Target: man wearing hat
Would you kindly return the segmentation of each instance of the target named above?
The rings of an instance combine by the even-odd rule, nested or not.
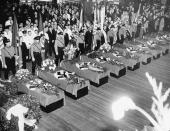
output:
[[[2,48],[2,53],[3,67],[5,68],[5,72],[4,74],[5,80],[8,80],[9,76],[8,76],[10,71],[12,71],[12,74],[15,75],[16,71],[15,58],[16,54],[15,50],[13,46],[11,46],[11,41],[7,38],[5,36],[3,40],[4,46],[3,50]]]
[[[42,47],[40,41],[40,36],[38,36],[34,38],[34,42],[31,46],[31,50],[32,64],[32,74],[35,75],[35,70],[37,66],[38,68],[41,67],[42,60],[41,49]]]

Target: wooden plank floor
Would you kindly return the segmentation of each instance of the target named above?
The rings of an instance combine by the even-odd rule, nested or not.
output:
[[[141,68],[135,71],[127,71],[127,75],[122,77],[118,79],[110,78],[108,83],[98,88],[92,86],[89,95],[86,96],[76,101],[66,97],[66,105],[62,108],[48,114],[43,113],[43,118],[41,119],[38,131],[116,131],[117,127],[123,129],[130,131],[134,131],[136,127],[138,129],[142,129],[144,125],[149,123],[148,120],[139,113],[135,111],[129,111],[126,115],[124,119],[120,121],[114,121],[112,118],[111,106],[112,102],[121,96],[126,95],[130,96],[134,100],[136,104],[143,108],[150,113],[151,103],[152,103],[151,96],[153,93],[152,89],[147,80],[145,76],[145,72],[149,72],[152,76],[156,77],[158,81],[162,81],[165,88],[170,87],[170,54],[161,57],[157,60],[153,60],[150,64],[146,65],[142,65]]]

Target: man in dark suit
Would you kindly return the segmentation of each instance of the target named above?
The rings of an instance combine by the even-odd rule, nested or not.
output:
[[[52,34],[53,44],[54,44],[56,39],[57,33],[57,25],[55,25],[52,30]],[[54,54],[56,55],[55,48],[54,50]]]
[[[91,28],[89,26],[87,30],[88,31],[86,31],[84,39],[85,41],[85,49],[86,53],[91,51],[92,49],[93,36],[93,32]]]
[[[52,30],[52,26],[49,26],[49,29],[47,33],[49,37],[49,55],[52,56],[52,54],[55,54],[54,45],[54,40],[55,42],[54,37]]]

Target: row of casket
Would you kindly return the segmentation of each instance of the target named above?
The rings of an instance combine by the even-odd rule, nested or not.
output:
[[[111,48],[107,45],[102,47],[99,51],[95,51],[90,53],[71,60],[66,60],[62,61],[60,67],[56,67],[54,60],[46,59],[48,60],[43,61],[41,68],[37,70],[37,75],[33,76],[28,70],[22,69],[17,71],[16,76],[12,78],[12,83],[5,84],[7,86],[0,85],[0,99],[1,97],[0,106],[0,124],[4,125],[2,130],[7,130],[10,128],[14,128],[18,124],[17,128],[19,126],[18,119],[20,119],[19,116],[24,115],[24,119],[23,124],[28,126],[28,130],[35,127],[41,116],[39,108],[40,107],[42,111],[49,112],[53,111],[65,105],[65,94],[74,99],[77,99],[87,95],[90,89],[90,84],[98,87],[103,84],[108,82],[108,78],[111,76],[118,78],[126,74],[126,70],[131,70],[133,71],[139,68],[141,64],[145,65],[151,62],[152,60],[157,59],[161,56],[168,54],[170,47],[170,39],[169,34],[165,33],[163,34],[154,34],[147,36],[143,39],[136,39],[135,41],[127,42],[123,45],[115,45],[114,48]],[[19,92],[25,93],[25,95],[18,95],[14,97],[11,96]],[[8,94],[2,95],[1,91]],[[17,120],[14,118],[18,117]]]
[[[169,50],[169,37],[167,33],[162,34],[153,34],[144,38],[146,39],[137,39],[134,41],[127,42],[123,45],[118,45],[120,44],[115,45],[112,49],[106,46],[102,46],[104,47],[98,51],[91,52],[87,55],[83,55],[77,58],[70,60],[65,60],[61,62],[60,67],[55,67],[53,62],[49,60],[44,61],[42,68],[38,72],[38,76],[43,79],[57,86],[68,94],[71,94],[74,98],[78,98],[86,94],[91,84],[92,85],[99,86],[107,82],[109,77],[112,76],[116,77],[120,77],[126,74],[127,69],[131,70],[135,70],[139,68],[141,64],[147,64],[151,62],[151,60],[156,59],[163,55],[167,54]]]
[[[18,91],[26,93],[35,96],[39,100],[43,110],[50,112],[48,109],[52,109],[55,110],[58,105],[65,105],[65,95],[66,95],[74,99],[80,98],[88,94],[91,85],[98,87],[108,82],[109,77],[112,76],[118,78],[126,74],[127,69],[133,71],[140,68],[141,63],[145,65],[149,63],[154,59],[156,59],[163,55],[167,54],[169,51],[169,35],[165,34],[151,34],[153,35],[147,36],[143,39],[137,39],[134,41],[127,42],[123,45],[116,44],[112,49],[108,45],[104,45],[100,50],[92,52],[86,55],[83,55],[77,58],[70,60],[63,60],[60,65],[60,67],[56,67],[54,60],[47,59],[42,62],[42,67],[37,70],[37,76],[32,76],[29,72],[25,72],[21,70],[16,76],[17,77],[16,82],[18,85]]]

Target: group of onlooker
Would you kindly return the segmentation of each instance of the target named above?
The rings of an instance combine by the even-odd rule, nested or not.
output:
[[[59,5],[54,7],[46,4],[26,5],[17,5],[14,9],[18,24],[18,33],[16,47],[12,47],[12,34],[13,36],[12,28],[14,24],[14,18],[10,15],[4,24],[4,29],[2,24],[0,27],[0,70],[4,69],[4,78],[8,79],[9,73],[11,70],[14,76],[16,71],[16,67],[18,56],[20,56],[19,60],[23,63],[19,67],[24,69],[29,68],[30,64],[26,64],[30,61],[32,62],[32,73],[35,74],[36,72],[36,67],[40,67],[42,60],[49,58],[54,58],[57,66],[64,58],[66,50],[76,50],[76,56],[87,53],[91,52],[93,50],[98,50],[104,43],[109,45],[113,47],[116,43],[123,44],[125,39],[132,40],[138,37],[143,37],[146,33],[150,33],[159,31],[163,31],[168,28],[170,28],[170,23],[166,23],[166,20],[169,19],[166,11],[164,6],[153,5],[146,3],[141,3],[136,11],[136,8],[132,1],[129,6],[123,7],[119,5],[106,5],[106,15],[103,28],[102,30],[99,20],[95,25],[93,21],[81,23],[80,16],[81,18],[81,8],[80,4],[68,4],[64,6]]]

